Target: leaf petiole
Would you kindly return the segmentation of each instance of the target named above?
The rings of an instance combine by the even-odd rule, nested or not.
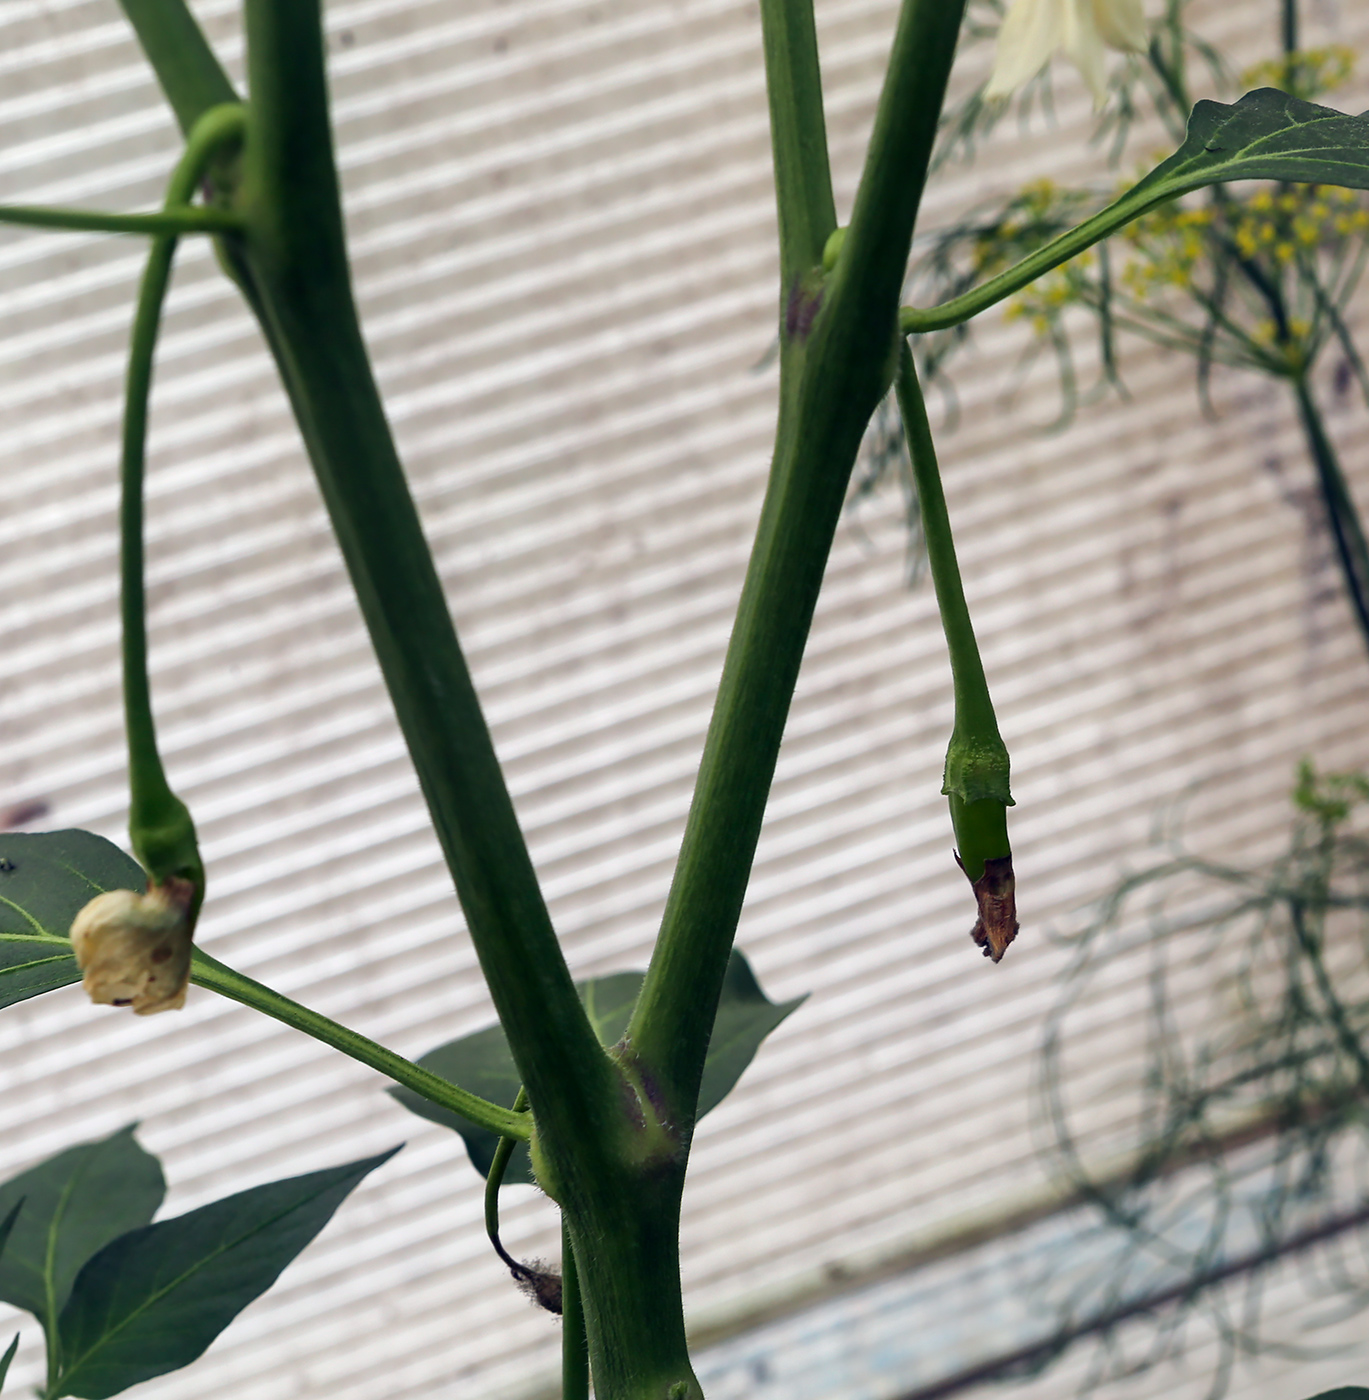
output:
[[[62,231],[158,236],[175,236],[199,234],[221,235],[241,232],[244,226],[241,218],[231,211],[213,207],[187,205],[181,208],[142,213],[124,213],[56,207],[0,205],[0,223]]]
[[[1193,108],[1184,142],[1176,152],[1106,208],[981,285],[932,309],[901,308],[899,325],[905,336],[955,327],[1001,301],[1163,203],[1206,186],[1245,179],[1268,179],[1369,189],[1369,115],[1351,116],[1296,99],[1274,89],[1259,89],[1230,106],[1203,100]]]
[[[191,981],[261,1012],[307,1034],[387,1076],[396,1083],[502,1137],[525,1141],[531,1137],[532,1114],[504,1109],[453,1084],[358,1033],[225,966],[198,948],[194,949]]]

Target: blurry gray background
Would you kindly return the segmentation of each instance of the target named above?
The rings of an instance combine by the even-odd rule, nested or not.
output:
[[[1366,665],[1315,510],[1296,424],[1262,381],[1222,376],[1220,422],[1198,414],[1189,361],[1128,349],[1129,399],[1087,409],[1065,435],[1044,433],[1058,406],[1051,374],[1034,374],[1009,404],[1023,333],[994,314],[956,372],[962,422],[943,442],[947,491],[990,680],[1013,759],[1022,937],[997,969],[970,946],[971,895],[955,864],[939,774],[951,715],[948,671],[930,587],[908,589],[897,493],[866,502],[841,527],[787,736],[739,940],[773,998],[813,992],[699,1133],[686,1201],[683,1263],[691,1320],[717,1343],[699,1362],[715,1395],[897,1396],[1026,1339],[1011,1269],[1066,1227],[1000,1240],[1001,1226],[1050,1199],[1029,1094],[1042,1020],[1066,956],[1046,933],[1147,853],[1154,813],[1198,783],[1189,821],[1206,851],[1252,855],[1278,846],[1297,758],[1345,769],[1366,763]],[[776,257],[758,11],[748,0],[336,0],[327,7],[337,134],[361,312],[399,442],[573,972],[580,976],[644,965],[662,905],[764,481],[775,408]],[[159,355],[149,485],[150,615],[155,696],[170,774],[196,815],[211,877],[199,938],[215,955],[410,1056],[490,1021],[490,1006],[293,425],[258,334],[203,246],[183,249]],[[74,987],[0,1015],[0,1176],[137,1118],[143,1143],[166,1158],[173,1212],[244,1186],[408,1143],[198,1365],[147,1386],[149,1397],[479,1400],[536,1393],[555,1369],[559,1328],[516,1294],[482,1236],[479,1184],[456,1138],[394,1106],[377,1075],[258,1015],[194,990],[185,1013],[145,1020],[89,1007]],[[122,366],[141,249],[133,240],[0,230],[0,804],[47,802],[41,827],[83,826],[123,840],[126,796],[117,683],[115,472]],[[130,209],[157,203],[178,143],[115,0],[6,0],[0,11],[0,199]],[[1060,70],[1056,126],[1006,127],[975,167],[943,170],[926,208],[929,229],[987,191],[1102,172],[1081,83]],[[818,0],[839,206],[849,208],[894,14],[894,0]],[[1104,1151],[1145,1031],[1139,966],[1134,991],[1094,1020],[1078,1097]],[[1237,1371],[1233,1395],[1288,1398],[1369,1373],[1364,1321],[1351,1318],[1316,1334],[1352,1349],[1312,1366],[1274,1355]],[[1273,4],[1202,5],[1204,30],[1244,61],[1268,54],[1277,34]],[[522,1187],[506,1194],[506,1243],[520,1255],[556,1256],[554,1210]],[[1366,413],[1327,385],[1328,417],[1349,472],[1368,488]],[[1197,1331],[1191,1369],[1153,1372],[1106,1395],[1204,1395],[1209,1340]],[[1332,0],[1308,7],[1309,39],[1369,44],[1369,12]],[[1272,1278],[1271,1313],[1294,1340],[1320,1315],[1293,1269]],[[235,2],[194,4],[233,74],[242,72]],[[1074,1395],[1083,1363],[1068,1362],[1029,1388],[1033,1398]],[[36,1381],[40,1338],[30,1324],[12,1386]],[[990,58],[980,47],[956,81],[966,87]],[[912,1276],[899,1263],[948,1256]]]

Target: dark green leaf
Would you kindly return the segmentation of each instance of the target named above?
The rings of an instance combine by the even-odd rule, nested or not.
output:
[[[111,1242],[82,1268],[61,1317],[62,1367],[56,1394],[99,1400],[194,1361],[245,1306],[265,1291],[325,1225],[346,1196],[366,1175],[394,1155],[395,1150],[362,1161],[253,1188],[167,1221],[135,1230]]]
[[[3,1388],[10,1367],[18,1348],[20,1336],[16,1334],[0,1361],[0,1388]]]
[[[803,1001],[802,997],[783,1004],[771,1003],[764,995],[743,955],[735,949],[730,958],[704,1070],[698,1109],[699,1117],[717,1105],[731,1090],[765,1038]],[[502,1106],[511,1107],[521,1082],[501,1026],[496,1025],[436,1048],[418,1060],[419,1065]],[[625,1033],[644,975],[640,972],[624,972],[576,984],[600,1044],[614,1045]],[[484,1177],[488,1172],[498,1140],[496,1135],[404,1088],[392,1088],[389,1092],[411,1112],[460,1133],[474,1166]],[[503,1184],[527,1183],[533,1181],[527,1145],[519,1143],[510,1159]]]
[[[1311,1400],[1369,1400],[1369,1389],[1357,1386],[1348,1386],[1321,1393],[1309,1399]]]
[[[0,1211],[10,1211],[23,1202],[0,1262],[0,1299],[31,1312],[46,1328],[61,1309],[82,1266],[113,1239],[152,1220],[165,1195],[165,1182],[159,1161],[136,1142],[133,1124],[105,1139],[72,1147],[0,1186]]]
[[[80,909],[96,895],[115,888],[145,889],[147,876],[137,862],[105,839],[84,831],[66,830],[49,833],[0,833],[0,1008],[78,981],[81,975],[67,943],[71,922]]]
[[[1202,100],[1194,108],[1183,145],[1136,186],[1131,193],[1142,191],[1175,195],[1210,184],[1249,179],[1269,179],[1300,183],[1322,183],[1369,189],[1369,113],[1352,117],[1266,87],[1248,94],[1232,105]]]
[[[767,1036],[807,999],[805,995],[783,1003],[772,1003],[766,998],[745,958],[734,950],[728,965],[703,1072],[697,1113],[701,1117],[719,1104],[736,1084]]]

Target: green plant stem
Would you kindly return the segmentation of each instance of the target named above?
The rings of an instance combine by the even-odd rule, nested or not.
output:
[[[1365,645],[1369,648],[1369,549],[1359,513],[1305,374],[1291,381],[1309,452],[1316,470],[1319,487],[1334,540],[1345,588]]]
[[[819,59],[811,0],[760,0],[778,218],[781,292],[788,297],[795,281],[820,263],[824,246],[837,223],[829,166]]]
[[[864,428],[890,383],[896,350],[897,302],[961,19],[961,5],[945,0],[904,0],[851,222],[833,272],[819,282],[820,270],[810,273],[815,306],[811,322],[781,325],[780,419],[770,478],[660,933],[626,1040],[654,1078],[676,1121],[691,1124],[709,1035],[754,856],[775,764],[830,547]],[[816,72],[816,57],[793,56],[799,75]],[[781,207],[802,193],[780,185]]]
[[[499,1195],[510,1158],[519,1139],[502,1135],[496,1147],[487,1175],[484,1194],[484,1216],[487,1235],[496,1252],[506,1264],[512,1264],[502,1245],[499,1232]],[[515,1114],[524,1111],[527,1106],[527,1094],[521,1084],[511,1109]]]
[[[205,38],[184,0],[120,0],[121,7],[130,21],[168,99],[183,133],[188,135],[202,115],[212,107],[241,101]]]
[[[151,236],[234,233],[241,230],[242,221],[229,210],[188,205],[181,208],[169,208],[156,212],[129,214],[68,208],[29,206],[0,206],[0,223],[77,232],[102,232]]]
[[[169,787],[158,750],[148,677],[144,576],[144,486],[147,419],[157,337],[177,243],[175,234],[157,235],[150,248],[135,312],[127,370],[121,458],[120,545],[123,683],[129,759],[130,829],[134,850],[155,882],[174,876],[190,880],[195,888],[194,912],[204,892],[204,873],[189,812]],[[197,122],[168,185],[165,204],[170,211],[187,208],[209,163],[226,144],[240,142],[245,126],[245,108],[236,104],[210,108]]]
[[[336,1049],[434,1103],[452,1111],[506,1139],[525,1141],[531,1136],[531,1114],[504,1109],[454,1085],[350,1029],[237,972],[196,947],[193,955],[192,982],[257,1010]],[[66,940],[51,940],[69,948]]]
[[[936,452],[923,397],[910,350],[906,344],[901,349],[896,386],[921,513],[927,559],[950,656],[956,711],[973,730],[997,732],[997,723],[961,579]]]
[[[562,1400],[589,1400],[589,1360],[583,1308],[573,1245],[568,1230],[562,1223]]]
[[[558,945],[376,390],[353,302],[329,123],[318,0],[246,0],[251,107],[239,202],[248,224],[242,268],[287,388],[500,1018],[550,1152],[577,1147],[591,1161],[622,1119],[617,1076],[591,1030]]]
[[[1008,751],[1001,738],[962,583],[932,434],[911,351],[905,341],[900,347],[896,387],[919,504],[927,559],[935,590],[951,666],[954,698],[954,722],[946,760],[943,792],[948,796],[961,866],[979,894],[978,882],[986,872],[986,862],[1012,856],[1006,828],[1006,807],[1010,805]]]
[[[900,328],[906,334],[922,334],[959,325],[1020,290],[1031,282],[1116,232],[1128,223],[1175,197],[1180,191],[1168,190],[1157,195],[1148,191],[1130,191],[1106,208],[986,282],[934,308],[926,309],[903,307],[900,312]]]

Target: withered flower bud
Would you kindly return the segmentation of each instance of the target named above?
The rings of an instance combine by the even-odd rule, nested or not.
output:
[[[183,1007],[190,973],[193,930],[192,909],[194,888],[190,881],[170,877],[160,885],[150,885],[146,894],[130,890],[113,890],[95,897],[77,915],[69,932],[74,952],[83,974],[83,986],[93,1003],[132,1007],[136,1014],[143,1015]]]

